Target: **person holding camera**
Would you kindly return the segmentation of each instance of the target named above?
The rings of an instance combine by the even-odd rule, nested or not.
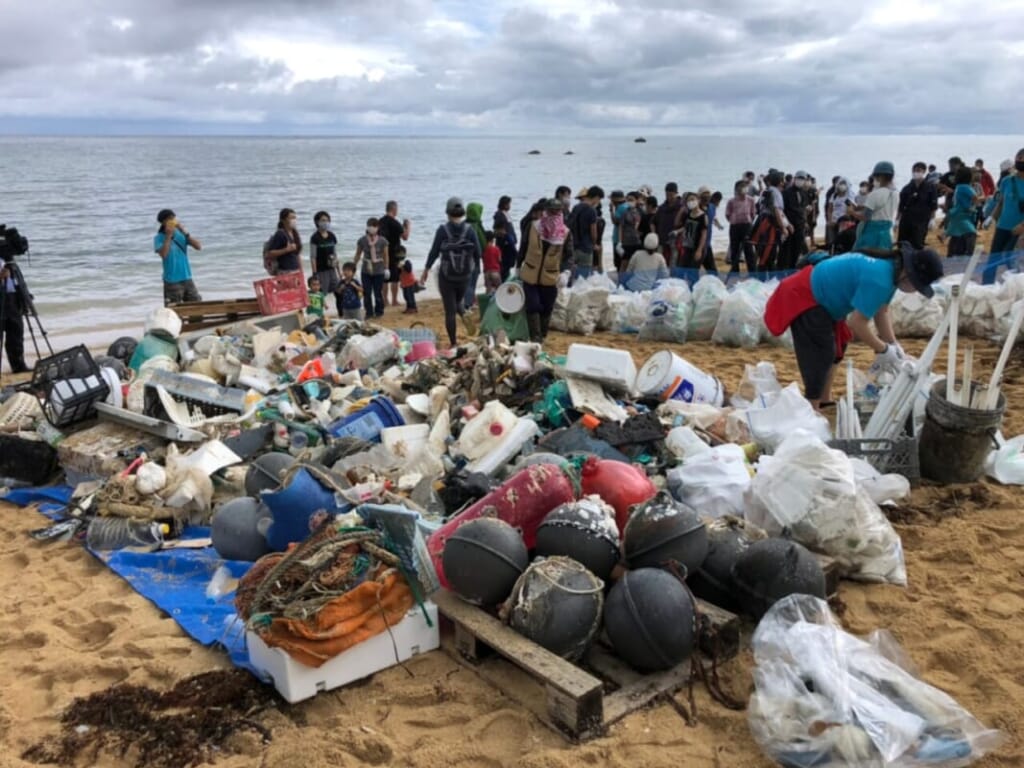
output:
[[[202,248],[201,242],[192,236],[177,219],[175,213],[169,209],[163,209],[156,215],[160,226],[154,239],[154,251],[161,256],[163,267],[163,289],[165,306],[186,302],[198,302],[202,299],[193,281],[187,250],[189,246],[198,251]]]
[[[31,371],[24,359],[24,331],[23,308],[15,271],[6,259],[0,257],[0,287],[3,291],[1,316],[3,321],[0,329],[10,369],[14,373],[21,373]]]

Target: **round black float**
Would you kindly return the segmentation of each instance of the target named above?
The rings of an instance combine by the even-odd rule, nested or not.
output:
[[[214,514],[211,524],[211,537],[213,546],[220,556],[227,560],[255,561],[271,551],[266,539],[259,529],[259,521],[270,516],[270,511],[258,501],[247,496],[234,499],[223,504]]]
[[[138,342],[134,337],[118,337],[109,347],[107,351],[107,355],[117,359],[126,364],[130,361],[136,349]]]
[[[283,473],[294,463],[295,459],[287,453],[271,452],[260,456],[252,462],[247,470],[244,485],[247,494],[258,499],[262,490],[270,491],[277,490],[280,486]]]
[[[617,655],[639,671],[648,672],[670,669],[688,658],[693,650],[697,635],[694,606],[690,595],[686,588],[677,578],[665,571],[653,567],[627,572],[613,587],[608,596],[604,612],[605,629]]]
[[[695,596],[733,612],[738,611],[732,579],[733,567],[739,558],[753,542],[764,538],[763,532],[741,519],[729,517],[712,521],[707,526],[709,547],[707,555],[699,569],[689,575],[686,582]]]
[[[736,592],[737,606],[740,611],[758,619],[778,600],[791,594],[808,594],[822,599],[826,598],[825,577],[817,558],[800,544],[786,539],[771,538],[752,543],[739,557],[733,568],[732,579]]]
[[[666,492],[662,491],[650,500],[634,507],[625,529],[623,539],[623,556],[630,569],[662,566],[672,560],[685,566],[687,574],[694,572],[701,566],[707,554],[708,544],[706,527],[694,509],[674,499]]]
[[[602,580],[607,581],[620,556],[618,531],[615,521],[615,510],[596,496],[590,496],[577,501],[559,506],[548,515],[538,528],[535,550],[537,555],[542,557],[563,556],[576,560]]]
[[[529,560],[528,551],[519,531],[503,521],[495,518],[478,518],[460,526],[446,541],[442,555],[442,566],[445,577],[453,590],[468,602],[488,606],[498,604],[507,598],[517,580],[527,567]]]
[[[582,657],[599,628],[603,609],[603,582],[578,562],[569,558],[559,556],[535,560],[517,581],[509,599],[509,622],[511,627],[529,639],[561,657],[574,661]]]

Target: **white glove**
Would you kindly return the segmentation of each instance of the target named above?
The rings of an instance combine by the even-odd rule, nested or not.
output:
[[[990,228],[993,222],[993,218],[990,216],[984,220],[982,224],[982,228],[986,230]]]
[[[391,272],[389,269],[385,269],[384,277],[385,281],[389,281],[391,276]]]
[[[618,243],[615,248],[615,252],[617,256],[622,257],[624,254],[624,248],[622,244]]]
[[[898,371],[905,357],[902,348],[897,344],[889,343],[886,347],[884,351],[877,354],[873,363],[869,369],[869,374],[875,378],[881,373]]]
[[[934,219],[930,219],[928,223],[928,227],[927,227],[929,231],[934,231],[935,227],[936,227],[936,223]]]

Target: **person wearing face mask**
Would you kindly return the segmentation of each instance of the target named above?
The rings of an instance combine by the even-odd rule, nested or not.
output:
[[[638,207],[639,193],[631,192],[626,195],[626,202],[620,209],[619,239],[620,251],[616,252],[614,259],[616,271],[621,274],[635,253],[641,248],[642,240],[640,226],[642,214]]]
[[[825,235],[826,240],[825,245],[826,250],[830,250],[835,236],[835,228],[833,222],[833,214],[832,201],[836,193],[836,187],[839,180],[839,176],[832,176],[831,185],[825,193],[824,202],[824,209],[826,226]]]
[[[853,247],[856,237],[856,229],[857,221],[849,213],[850,208],[854,203],[849,180],[844,177],[837,177],[834,194],[830,203],[830,223],[833,229],[832,242],[829,249],[832,254],[840,254],[849,252]]]
[[[361,276],[365,314],[366,320],[384,315],[384,289],[388,268],[388,241],[379,234],[379,220],[373,216],[367,220],[365,234],[358,239],[354,260],[357,265],[361,264]]]
[[[162,264],[164,305],[168,305],[185,302],[197,302],[202,300],[193,280],[187,250],[190,246],[196,250],[201,250],[202,244],[188,232],[184,225],[179,222],[171,209],[163,209],[157,215],[159,227],[154,239],[154,251],[160,255]]]
[[[785,216],[793,226],[792,234],[782,243],[779,268],[783,270],[790,270],[794,269],[801,256],[806,252],[806,229],[808,200],[806,191],[808,175],[804,170],[798,170],[794,176],[793,183],[783,190],[783,203]]]
[[[280,210],[277,229],[270,241],[266,255],[271,259],[276,261],[278,274],[301,271],[300,255],[302,248],[301,238],[296,228],[297,218],[295,211],[289,208]]]
[[[325,296],[335,294],[339,318],[342,314],[342,301],[340,295],[335,293],[340,283],[340,273],[338,267],[336,253],[337,238],[330,229],[331,221],[330,215],[325,211],[318,211],[314,217],[315,232],[310,236],[310,256],[311,276],[315,276],[319,280],[320,289]]]
[[[654,216],[654,231],[658,235],[666,262],[671,271],[677,264],[677,255],[674,250],[675,237],[672,233],[676,226],[676,221],[686,214],[684,200],[678,195],[678,186],[676,182],[668,182],[665,187],[665,199],[658,208]]]
[[[686,193],[684,206],[677,219],[674,233],[677,239],[676,249],[679,255],[678,265],[681,269],[698,271],[703,264],[709,273],[716,272],[713,261],[708,265],[705,258],[707,241],[709,232],[709,218],[701,207],[698,195],[691,193]]]
[[[1000,181],[997,190],[998,201],[991,217],[996,223],[996,229],[992,240],[989,259],[984,271],[983,281],[986,285],[994,283],[999,267],[1004,265],[1011,269],[1017,269],[1017,242],[1024,234],[1024,147],[1016,153],[1012,172]]]
[[[892,184],[894,173],[893,163],[886,161],[879,161],[874,167],[872,177],[876,186],[865,198],[863,205],[853,207],[851,214],[861,222],[854,247],[855,251],[875,250],[888,251],[893,247],[892,231],[898,204],[899,196]]]
[[[861,181],[853,201],[854,205],[859,206],[863,205],[866,198],[872,189],[872,180],[868,180],[866,181]]]
[[[925,239],[938,207],[938,192],[935,186],[927,182],[926,163],[916,162],[912,169],[912,180],[901,189],[898,208],[899,233],[898,238],[900,242],[909,242],[914,247],[919,249],[924,247]]]
[[[968,255],[973,252],[977,237],[976,220],[976,207],[977,194],[972,185],[972,171],[966,166],[961,166],[954,177],[955,185],[952,198],[953,203],[943,223],[943,234],[948,237],[947,258]]]

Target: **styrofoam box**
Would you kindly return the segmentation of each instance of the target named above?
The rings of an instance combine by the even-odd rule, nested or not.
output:
[[[255,668],[271,679],[278,692],[291,704],[315,696],[318,692],[331,690],[363,678],[415,656],[439,648],[440,640],[437,606],[427,601],[425,607],[432,626],[428,626],[422,609],[417,605],[407,613],[404,619],[392,628],[360,643],[316,668],[307,666],[297,661],[281,649],[268,647],[252,630],[246,633],[250,661]],[[396,660],[395,645],[398,651]]]
[[[569,374],[594,380],[628,393],[633,391],[636,379],[637,371],[631,354],[627,351],[574,343],[569,346],[564,370]]]

